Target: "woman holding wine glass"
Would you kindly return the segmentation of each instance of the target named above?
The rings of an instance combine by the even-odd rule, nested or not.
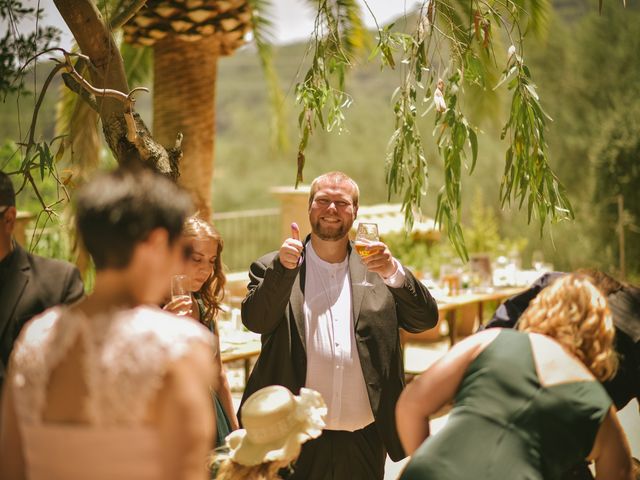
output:
[[[224,287],[226,280],[223,270],[221,256],[224,244],[220,235],[214,227],[197,216],[192,216],[186,220],[183,230],[183,237],[189,243],[190,255],[185,264],[185,270],[181,274],[173,276],[171,280],[172,300],[162,308],[180,316],[189,316],[197,320],[208,328],[215,334],[216,342],[215,362],[219,376],[213,397],[215,404],[217,432],[216,445],[222,445],[227,434],[238,428],[238,421],[234,411],[230,389],[225,370],[222,364],[220,353],[219,335],[216,320],[224,294]]]

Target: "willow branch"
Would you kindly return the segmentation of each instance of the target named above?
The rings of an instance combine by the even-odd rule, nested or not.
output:
[[[36,128],[38,114],[44,98],[46,92],[52,80],[59,71],[65,65],[59,64],[52,69],[44,83],[35,106],[29,131],[29,135],[26,147],[28,153],[32,147],[34,143],[35,131],[35,126]]]

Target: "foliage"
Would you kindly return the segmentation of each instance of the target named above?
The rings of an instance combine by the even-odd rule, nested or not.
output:
[[[485,253],[495,260],[498,256],[511,254],[516,251],[520,255],[528,244],[527,239],[521,236],[516,236],[506,239],[501,235],[498,217],[494,209],[485,203],[484,198],[480,190],[476,190],[470,217],[464,224],[467,239],[467,243],[470,253]],[[414,235],[399,232],[387,235],[383,239],[397,258],[404,264],[424,273],[429,272],[435,277],[439,276],[441,266],[447,264],[454,264],[460,261],[458,253],[450,242],[429,242]]]
[[[471,209],[470,220],[470,228],[466,229],[466,235],[468,248],[471,253],[495,253],[499,250],[501,241],[498,218],[493,209],[486,205],[482,191],[477,189],[473,201],[474,208]]]
[[[601,221],[603,235],[600,236],[603,249],[612,249],[616,257],[620,255],[618,244],[610,235],[615,228],[616,238],[620,233],[620,227],[624,228],[626,261],[630,263],[631,271],[640,271],[640,197],[640,136],[640,104],[622,100],[617,108],[613,109],[612,114],[602,126],[601,134],[595,139],[592,151],[592,160],[595,167],[595,179],[594,204],[598,206],[596,210]],[[618,211],[617,198],[620,194],[624,200],[624,211],[621,219]]]
[[[270,2],[266,0],[249,0],[251,7],[251,24],[253,36],[261,66],[267,83],[267,90],[273,111],[271,128],[272,144],[275,148],[285,149],[287,145],[287,131],[285,117],[284,96],[279,83],[279,79],[274,65],[273,38],[273,23],[269,16]]]
[[[43,15],[43,10],[24,6],[20,0],[0,0],[0,23],[7,25],[5,34],[0,40],[0,97],[4,102],[8,94],[21,92],[24,85],[24,73],[21,67],[28,59],[56,44],[59,40],[60,32],[57,28],[49,26],[43,27],[38,24]],[[20,31],[19,24],[26,21],[35,21],[36,28],[33,32],[26,34]]]
[[[507,81],[501,89],[493,90],[501,69],[483,62],[468,62],[456,103],[479,136],[479,159],[471,182],[463,182],[461,218],[463,225],[469,225],[476,210],[476,201],[471,195],[475,189],[484,190],[488,209],[498,213],[499,234],[504,238],[528,237],[529,243],[524,254],[526,259],[531,250],[543,249],[546,260],[563,270],[592,266],[608,269],[617,262],[615,228],[618,216],[605,216],[594,202],[596,185],[596,160],[608,138],[602,133],[603,126],[627,121],[617,115],[617,111],[633,111],[640,98],[637,80],[640,76],[638,23],[640,19],[637,6],[630,4],[624,9],[617,3],[605,4],[601,18],[596,11],[582,3],[561,1],[553,3],[562,17],[552,17],[546,38],[528,38],[526,64],[536,75],[536,92],[545,99],[544,107],[553,121],[546,120],[549,163],[560,179],[567,179],[567,195],[573,203],[576,221],[560,223],[545,230],[544,237],[515,212],[500,209],[497,196],[504,167],[504,145],[499,142],[500,130],[482,124],[483,133],[474,127],[481,121],[472,115],[471,103],[493,92],[494,98],[484,106],[483,115],[498,113],[506,102],[506,112],[511,112],[511,99],[505,100]],[[219,63],[218,125],[214,201],[218,211],[258,208],[277,204],[265,185],[265,177],[272,186],[289,183],[290,163],[284,154],[266,149],[269,139],[267,99],[258,60],[253,52],[245,50]],[[402,67],[401,46],[390,49],[396,68],[382,70],[372,63],[355,65],[346,88],[358,96],[349,109],[349,135],[332,136],[318,128],[306,150],[308,158],[318,159],[306,165],[305,176],[314,176],[328,169],[343,169],[359,181],[364,203],[377,203],[386,200],[384,169],[377,167],[386,143],[384,138],[394,127],[395,115],[387,115],[390,94],[397,87]],[[438,153],[436,142],[428,141],[436,114],[435,109],[424,115],[433,102],[433,84],[430,95],[418,96],[416,123],[429,164],[429,185],[437,192],[444,183],[444,162],[433,161]],[[294,82],[305,48],[299,44],[279,48],[273,65],[284,84]],[[15,139],[17,120],[14,100],[0,105],[0,131]],[[36,138],[53,136],[51,103],[44,99]],[[447,76],[455,71],[439,60],[435,63],[434,83],[441,77],[445,83],[444,98],[451,92]],[[476,38],[475,49],[496,59],[495,63],[506,64],[507,48],[496,47],[488,53]],[[28,186],[21,202],[38,212],[39,202]],[[432,252],[428,263],[437,264],[438,250],[448,250],[449,259],[455,253],[442,241]],[[144,117],[149,118],[149,98],[142,97],[136,107]],[[469,250],[473,252],[474,236],[468,227],[463,229]],[[636,256],[627,252],[628,270],[639,270]],[[422,200],[422,207],[430,216],[435,214],[435,202]],[[295,119],[287,117],[289,141],[294,142]],[[42,189],[44,198],[57,198],[55,184],[51,183],[51,190]],[[492,38],[495,42],[509,41],[494,28]],[[472,159],[469,143],[464,146],[469,158],[462,161],[463,181],[466,162]],[[285,97],[285,110],[294,110],[293,98]],[[632,230],[627,226],[627,248],[632,248]],[[400,20],[386,32],[390,35],[399,31]],[[602,191],[613,188],[603,176]],[[42,68],[38,68],[38,85],[43,81]],[[247,141],[247,125],[251,127],[251,142]],[[628,214],[634,205],[626,200]],[[237,178],[242,178],[242,188],[238,188]],[[474,87],[482,91],[482,95],[475,95]],[[407,24],[415,20],[408,14]],[[442,57],[449,57],[445,48]]]
[[[513,75],[508,88],[514,91],[509,119],[502,132],[501,138],[510,135],[510,145],[506,153],[506,163],[500,190],[501,205],[509,204],[512,199],[519,201],[519,209],[527,199],[527,218],[530,223],[533,212],[537,213],[540,222],[541,234],[548,216],[552,221],[574,218],[573,210],[564,190],[549,165],[546,140],[544,134],[546,128],[545,117],[550,119],[542,109],[536,89],[531,80],[530,71],[517,53],[513,52],[502,82],[506,81]]]
[[[296,188],[303,179],[303,172],[305,161],[305,152],[311,132],[319,126],[328,132],[335,130],[342,132],[345,117],[343,112],[352,102],[351,96],[345,92],[345,77],[355,54],[364,47],[366,35],[359,12],[359,8],[356,0],[319,0],[310,47],[314,51],[310,66],[302,81],[296,85],[296,102],[302,106],[298,119],[298,124],[300,131],[300,137],[297,158]]]
[[[545,119],[528,67],[524,64],[522,53],[516,55],[516,43],[522,48],[525,28],[541,31],[546,21],[548,2],[510,0],[500,3],[482,1],[426,0],[418,11],[410,33],[393,30],[394,24],[378,29],[378,40],[371,57],[379,56],[383,68],[399,69],[400,85],[392,96],[395,127],[389,143],[386,167],[387,195],[400,194],[407,230],[412,228],[414,215],[421,210],[421,203],[428,187],[428,165],[419,119],[436,107],[434,136],[444,170],[445,182],[437,197],[436,221],[446,227],[448,236],[458,255],[464,259],[468,258],[461,225],[462,207],[461,183],[463,167],[472,173],[478,157],[477,129],[468,120],[462,107],[466,87],[475,93],[493,95],[489,84],[496,62],[496,48],[501,46],[501,34],[511,40],[504,77],[496,87],[507,81],[514,92],[511,113],[502,135],[509,143],[500,197],[504,206],[516,199],[521,207],[526,200],[529,222],[534,212],[540,220],[541,233],[546,222],[572,217],[571,205],[549,165],[544,135]],[[345,119],[343,110],[351,104],[351,97],[345,93],[344,81],[345,71],[353,65],[342,47],[342,37],[334,19],[326,10],[328,2],[320,2],[313,37],[314,56],[304,81],[297,85],[297,101],[301,106],[299,121],[301,137],[298,153],[298,171],[297,182],[301,181],[309,135],[317,124],[328,131],[342,128]],[[345,7],[336,2],[336,12]]]

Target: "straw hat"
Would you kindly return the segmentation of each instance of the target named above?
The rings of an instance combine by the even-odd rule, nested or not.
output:
[[[323,419],[327,412],[326,404],[319,392],[301,387],[300,396],[295,396],[285,387],[278,385],[272,385],[259,390],[248,398],[241,409],[241,416],[244,429],[237,430],[225,437],[230,457],[234,462],[247,466],[251,466],[274,461],[291,462],[299,455],[302,444],[310,439],[319,437],[325,424]]]

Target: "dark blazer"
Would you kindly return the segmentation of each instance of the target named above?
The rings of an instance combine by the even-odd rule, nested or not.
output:
[[[387,287],[378,274],[369,274],[366,279],[375,286],[369,287],[358,285],[365,276],[365,267],[350,244],[349,249],[349,268],[352,284],[352,303],[356,343],[375,421],[390,457],[396,462],[405,456],[395,427],[395,405],[404,385],[403,355],[399,339],[399,326],[414,334],[436,326],[438,316],[437,305],[427,289],[405,268],[406,277],[404,285],[398,289]],[[304,255],[300,266],[291,270],[284,268],[280,262],[276,251],[262,257],[250,266],[248,293],[242,304],[242,321],[247,328],[262,335],[262,351],[248,380],[242,401],[261,388],[274,384],[281,384],[297,394],[305,384],[306,372],[305,321],[303,311],[305,271]]]
[[[72,303],[82,297],[84,292],[83,285],[79,272],[76,267],[69,263],[57,260],[49,259],[30,254],[16,243],[5,284],[0,291],[0,388],[4,380],[5,372],[14,342],[25,323],[34,316],[53,306],[65,303]]]

